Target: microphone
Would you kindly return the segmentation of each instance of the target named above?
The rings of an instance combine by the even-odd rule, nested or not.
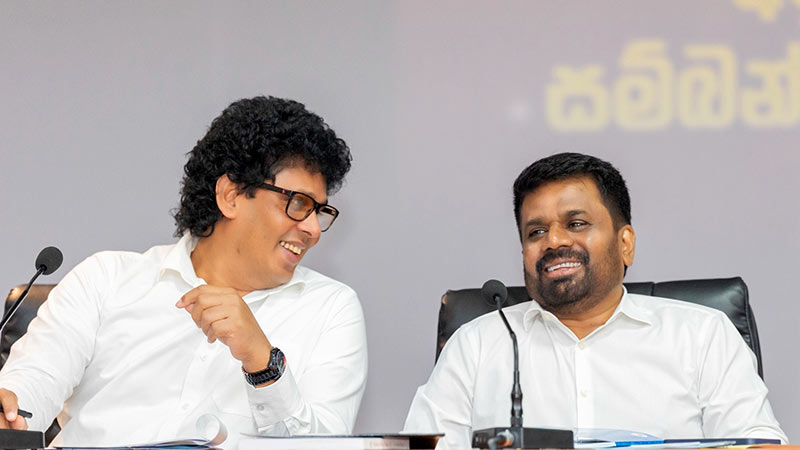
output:
[[[42,274],[49,275],[56,271],[61,265],[63,261],[63,254],[58,248],[50,246],[42,250],[37,257],[35,264],[36,269],[41,271]]]
[[[498,312],[509,333],[513,345],[514,363],[513,382],[511,396],[512,404],[510,424],[513,427],[522,427],[522,393],[519,378],[519,364],[518,345],[516,337],[502,310],[502,305],[506,302],[508,294],[506,286],[502,282],[492,279],[483,284],[482,291],[482,295],[491,305],[496,306]]]
[[[48,275],[57,270],[63,262],[63,254],[58,248],[50,246],[40,251],[36,259],[35,264],[36,272],[20,296],[16,300],[4,315],[0,324],[0,337],[6,324],[19,307],[35,281],[41,274]]]
[[[498,302],[502,306],[507,299],[508,293],[507,287],[501,282],[495,279],[492,279],[485,282],[481,290],[481,293],[485,300],[492,306],[496,306]]]
[[[513,379],[511,398],[512,403],[510,421],[510,428],[498,427],[478,430],[473,433],[472,442],[472,448],[489,448],[493,450],[498,448],[540,449],[545,448],[570,449],[574,447],[574,439],[572,430],[564,430],[544,428],[523,428],[522,392],[520,383],[519,356],[517,338],[506,317],[502,310],[502,306],[506,302],[508,295],[507,287],[500,281],[492,279],[483,284],[481,293],[485,300],[491,305],[495,306],[508,332],[512,342],[514,358]]]

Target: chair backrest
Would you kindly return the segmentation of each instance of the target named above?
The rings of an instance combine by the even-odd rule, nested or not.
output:
[[[740,277],[723,279],[686,280],[662,282],[644,282],[624,283],[629,293],[662,297],[686,301],[714,308],[725,312],[757,357],[759,376],[763,377],[760,346],[755,319],[750,305],[747,286]],[[441,299],[437,339],[436,360],[450,336],[462,325],[481,315],[496,309],[482,298],[481,289],[448,290]],[[531,300],[524,286],[508,287],[508,298],[505,307]]]
[[[40,306],[42,305],[55,285],[53,284],[34,284],[31,288],[26,298],[6,325],[0,343],[0,368],[4,365],[8,357],[11,347],[27,330],[29,323],[36,315]],[[26,285],[19,285],[11,289],[7,297],[3,312],[7,311],[23,291]]]

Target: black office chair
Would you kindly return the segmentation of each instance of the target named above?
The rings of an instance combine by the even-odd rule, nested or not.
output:
[[[40,306],[44,303],[50,292],[56,286],[53,284],[35,284],[31,288],[26,298],[6,325],[0,338],[0,369],[6,362],[12,345],[27,331],[29,323],[36,315]],[[8,310],[24,289],[26,285],[20,285],[13,288],[8,295],[5,304],[4,311]],[[45,433],[45,444],[49,446],[54,437],[60,432],[60,427],[55,419],[51,425]]]
[[[749,301],[747,286],[740,277],[724,279],[686,280],[663,282],[646,282],[624,283],[629,293],[633,293],[682,300],[714,308],[725,312],[757,357],[758,373],[763,380],[763,372],[759,339],[755,320]],[[449,337],[462,325],[481,315],[495,310],[495,307],[484,300],[481,295],[481,289],[463,289],[461,290],[448,290],[441,299],[439,318],[436,357],[437,361],[441,351]],[[504,306],[508,306],[531,300],[523,286],[508,287],[508,300]]]

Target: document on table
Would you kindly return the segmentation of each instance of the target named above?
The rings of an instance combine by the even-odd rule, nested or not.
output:
[[[579,428],[574,431],[574,445],[576,449],[587,448],[603,448],[630,447],[634,445],[640,445],[663,444],[665,439],[645,433],[627,430],[599,428]]]
[[[394,433],[390,434],[329,435],[274,436],[253,435],[245,434],[239,442],[239,450],[375,450],[430,449],[435,448],[437,440],[444,435],[440,434],[423,434]]]
[[[121,449],[150,449],[167,450],[190,449],[198,450],[214,448],[220,445],[227,437],[227,430],[223,423],[215,416],[210,414],[206,414],[199,417],[196,423],[198,438],[180,438],[172,440],[142,443],[129,445],[129,444],[114,446],[82,446],[56,447],[56,449],[71,450],[98,450]]]
[[[712,448],[769,444],[780,444],[780,440],[755,438],[699,438],[677,439],[665,439],[645,433],[626,430],[610,429],[578,429],[574,431],[576,449],[585,449],[596,448],[601,449],[608,448],[645,449],[650,448],[669,449],[683,449]]]

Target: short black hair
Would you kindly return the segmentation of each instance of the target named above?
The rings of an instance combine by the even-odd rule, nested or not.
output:
[[[307,110],[303,104],[292,100],[259,96],[249,99],[241,99],[228,106],[211,124],[207,133],[188,154],[189,158],[184,167],[179,208],[174,213],[177,237],[188,231],[195,236],[210,236],[221,214],[216,202],[216,183],[219,177],[225,174],[245,192],[252,196],[258,186],[266,180],[274,180],[275,175],[284,168],[299,166],[323,176],[328,194],[336,192],[341,186],[352,160],[349,148],[319,116]]]
[[[526,195],[546,183],[575,177],[588,176],[594,180],[603,199],[604,204],[609,211],[617,229],[624,225],[631,225],[631,205],[629,193],[625,181],[618,170],[610,163],[593,156],[577,153],[558,153],[535,162],[523,170],[513,184],[514,204],[514,211],[518,229],[521,230],[521,205]]]

